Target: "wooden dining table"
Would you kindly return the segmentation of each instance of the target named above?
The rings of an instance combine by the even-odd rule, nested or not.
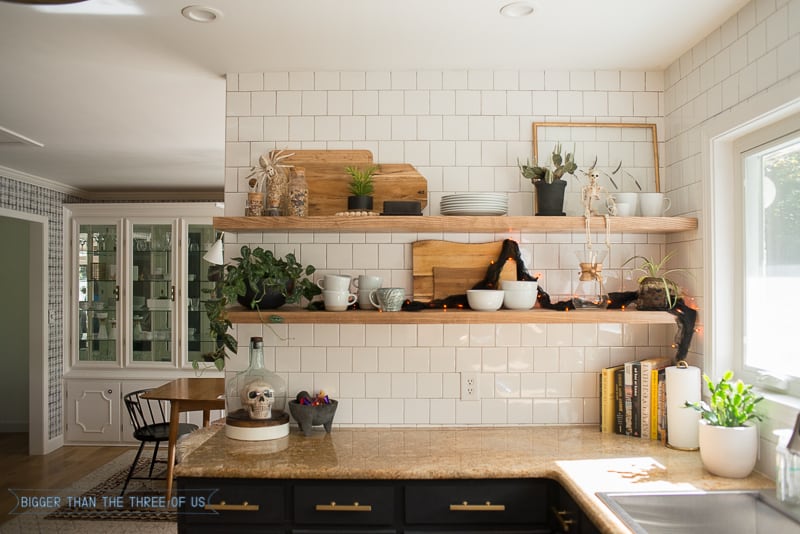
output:
[[[224,390],[224,378],[191,378],[180,378],[153,389],[144,394],[143,398],[170,401],[170,422],[168,448],[168,461],[166,477],[167,489],[166,496],[168,503],[171,498],[172,485],[175,460],[175,448],[178,435],[180,412],[198,411],[203,410],[203,427],[209,425],[211,410],[225,409]]]

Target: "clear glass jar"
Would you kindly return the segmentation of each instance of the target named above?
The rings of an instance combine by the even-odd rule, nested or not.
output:
[[[305,169],[302,167],[294,167],[289,180],[288,191],[288,211],[287,215],[303,217],[308,216],[308,184],[305,174]]]
[[[268,175],[266,187],[266,199],[265,214],[271,216],[281,216],[287,214],[288,192],[288,185],[289,179],[283,168],[275,166],[274,173]]]
[[[240,420],[263,421],[278,419],[284,416],[287,397],[287,390],[285,380],[273,372],[265,368],[264,362],[263,341],[262,337],[252,337],[250,341],[250,365],[246,370],[237,372],[226,372],[226,408],[229,416]]]

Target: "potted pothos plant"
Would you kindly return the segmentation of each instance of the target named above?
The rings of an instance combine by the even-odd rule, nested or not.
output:
[[[535,160],[532,165],[529,159],[525,164],[517,162],[521,175],[531,181],[536,191],[535,214],[543,216],[565,216],[563,209],[566,184],[564,174],[574,174],[578,168],[574,158],[574,153],[567,152],[565,156],[561,155],[562,150],[561,143],[557,143],[551,153],[549,165],[540,165]]]
[[[374,175],[378,171],[378,166],[371,166],[365,169],[360,169],[353,166],[347,166],[344,171],[352,178],[349,184],[349,190],[351,194],[348,198],[348,210],[358,210],[369,211],[373,209]]]
[[[709,401],[685,402],[684,407],[694,409],[702,415],[699,423],[698,436],[701,458],[706,469],[713,474],[730,478],[742,478],[748,476],[755,466],[758,450],[758,428],[754,423],[763,419],[755,408],[764,398],[753,392],[753,386],[745,383],[741,380],[733,381],[734,372],[727,370],[716,384],[706,375],[702,375],[709,392]]]
[[[640,259],[641,263],[632,270],[642,274],[637,280],[639,285],[637,303],[637,310],[670,310],[675,306],[681,295],[680,287],[668,277],[674,273],[687,272],[683,269],[666,269],[665,266],[674,255],[674,251],[664,256],[660,261],[652,257],[634,256],[625,261],[621,267]]]
[[[236,354],[237,340],[227,331],[233,326],[226,314],[227,305],[237,302],[246,308],[258,310],[278,308],[286,303],[298,303],[304,298],[310,302],[314,296],[321,294],[321,290],[310,278],[316,269],[313,265],[304,266],[296,260],[295,254],[290,253],[282,258],[275,256],[272,251],[259,248],[251,249],[246,245],[241,248],[241,256],[233,258],[234,264],[228,264],[222,267],[213,289],[205,290],[211,295],[205,302],[211,332],[217,343],[214,351],[205,358],[213,362],[218,369],[223,369],[227,349]]]

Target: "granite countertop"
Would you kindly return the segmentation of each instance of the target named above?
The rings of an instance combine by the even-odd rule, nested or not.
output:
[[[570,426],[467,428],[335,428],[330,435],[318,429],[308,439],[294,426],[287,437],[272,441],[248,442],[227,438],[220,422],[189,436],[179,444],[178,458],[182,460],[174,469],[178,477],[305,479],[355,479],[398,480],[402,479],[549,478],[561,483],[602,532],[628,534],[629,530],[594,494],[599,491],[666,491],[757,489],[774,488],[774,482],[757,473],[743,479],[727,479],[714,476],[704,470],[698,453],[672,450],[655,441],[601,433],[593,426]]]

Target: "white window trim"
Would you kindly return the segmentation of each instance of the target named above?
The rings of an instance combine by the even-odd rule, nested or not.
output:
[[[735,226],[732,221],[736,214],[734,189],[721,181],[726,177],[733,177],[738,159],[733,145],[738,139],[800,112],[800,78],[795,77],[787,82],[738,105],[731,110],[707,121],[701,129],[702,163],[704,169],[702,227],[703,236],[705,312],[703,346],[704,372],[713,377],[720,377],[724,371],[735,367],[734,332],[735,324],[735,310],[731,299],[735,286],[734,274],[728,267],[736,261],[736,250],[732,246]],[[800,405],[800,398],[763,391],[766,407],[775,429],[792,425]]]

